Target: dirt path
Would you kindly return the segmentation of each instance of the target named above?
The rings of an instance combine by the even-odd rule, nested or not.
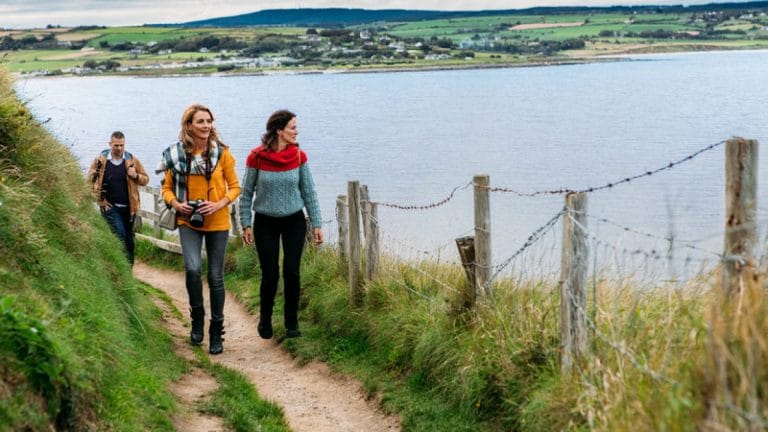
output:
[[[195,367],[178,381],[173,383],[169,389],[179,400],[178,410],[172,419],[177,431],[189,432],[222,432],[228,430],[221,418],[200,413],[195,409],[198,402],[207,398],[219,387],[216,380],[202,369]],[[190,344],[186,342],[188,330],[172,311],[170,307],[160,299],[154,298],[154,302],[163,312],[164,325],[173,336],[174,351],[183,358],[191,362],[196,360]]]
[[[224,353],[217,356],[211,356],[211,360],[243,373],[256,387],[261,397],[280,405],[292,430],[299,432],[355,432],[400,431],[399,422],[396,417],[383,414],[372,401],[367,401],[358,382],[334,374],[323,364],[316,361],[299,368],[290,356],[275,343],[274,339],[262,340],[256,332],[257,319],[235,300],[233,295],[228,295],[225,305],[225,334]],[[166,292],[180,311],[186,315],[188,306],[183,273],[156,269],[139,262],[134,268],[134,275],[140,280]],[[185,338],[189,331],[186,326],[178,330]],[[206,324],[206,348],[208,341]]]

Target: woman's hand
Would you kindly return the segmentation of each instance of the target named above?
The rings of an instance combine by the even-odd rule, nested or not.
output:
[[[191,214],[193,210],[193,208],[185,202],[183,203],[177,200],[172,200],[171,204],[176,210],[179,214],[184,215],[186,216]]]
[[[229,204],[228,198],[224,198],[216,202],[207,201],[203,201],[198,207],[198,211],[204,216],[208,216],[216,212],[225,207]]]
[[[253,244],[253,238],[252,231],[250,227],[245,227],[243,228],[242,237],[245,244],[249,245]]]
[[[313,239],[314,239],[314,243],[317,247],[323,243],[323,233],[321,228],[314,228]]]

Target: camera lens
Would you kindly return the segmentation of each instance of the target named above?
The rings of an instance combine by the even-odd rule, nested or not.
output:
[[[196,211],[191,216],[189,220],[191,226],[197,228],[202,227],[204,223],[204,217],[200,213]]]
[[[193,201],[189,201],[189,205],[193,207],[193,212],[189,219],[189,224],[195,228],[199,228],[203,226],[204,222],[204,216],[199,213],[199,205],[204,201],[200,200]]]

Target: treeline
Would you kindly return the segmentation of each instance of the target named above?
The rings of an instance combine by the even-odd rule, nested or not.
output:
[[[106,40],[99,41],[99,47],[103,49],[108,49],[114,51],[128,51],[139,48],[151,52],[157,52],[163,50],[171,50],[177,52],[197,52],[204,48],[212,51],[229,50],[241,50],[247,48],[248,44],[241,40],[227,36],[221,37],[209,36],[198,38],[186,38],[160,41],[151,46],[147,46],[143,44],[130,42],[120,42],[111,44]]]
[[[122,65],[118,62],[113,60],[98,61],[92,60],[88,60],[83,63],[83,67],[86,68],[104,70],[113,70],[118,68]]]
[[[537,41],[533,41],[526,43],[515,43],[505,42],[494,44],[494,46],[484,49],[488,51],[503,52],[511,54],[536,55],[542,54],[546,56],[553,55],[560,51],[566,50],[581,49],[585,48],[586,44],[584,40],[575,38],[562,41],[551,41],[547,40]]]
[[[302,58],[312,57],[320,54],[314,49],[321,42],[302,40],[298,36],[274,34],[268,34],[251,41],[240,40],[227,36],[223,37],[207,36],[199,38],[188,38],[162,41],[150,46],[137,43],[123,42],[111,44],[106,41],[99,41],[99,48],[115,51],[130,51],[134,49],[141,49],[150,53],[156,53],[166,49],[175,52],[198,52],[204,49],[211,51],[236,51],[247,57],[255,57],[268,53],[284,52]],[[391,56],[396,54],[394,49],[378,44],[362,44],[358,32],[342,29],[319,29],[309,28],[306,33],[327,39],[332,46],[338,46],[357,47],[357,50],[333,52],[327,55],[333,58],[340,58],[357,56],[368,53],[367,58],[374,55]],[[427,53],[437,49],[454,49],[459,47],[449,38],[430,37],[432,38],[411,38],[401,39],[390,38],[394,41],[401,41],[409,45],[419,45],[420,50]]]
[[[57,49],[64,48],[79,49],[85,46],[85,42],[70,42],[69,44],[65,45],[60,44],[54,33],[48,33],[39,38],[34,35],[26,35],[22,38],[16,39],[8,35],[0,37],[0,51],[12,51],[32,49]]]
[[[40,49],[69,49],[78,50],[87,45],[87,40],[60,42],[54,33],[47,33],[41,36],[29,34],[17,39],[7,35],[0,37],[0,51],[10,51]],[[80,26],[69,29],[69,32],[74,32],[104,29],[108,27],[100,26]],[[50,29],[60,28],[60,26],[47,25],[46,29]]]
[[[714,39],[723,38],[728,35],[747,35],[746,31],[740,29],[730,30],[703,30],[699,32],[679,31],[673,31],[661,29],[656,30],[636,32],[629,31],[623,32],[608,30],[603,30],[597,35],[600,37],[627,37],[657,39]]]

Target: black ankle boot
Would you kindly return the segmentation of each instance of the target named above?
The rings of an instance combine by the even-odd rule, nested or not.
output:
[[[223,339],[222,335],[224,334],[223,327],[223,321],[215,321],[211,320],[209,330],[209,353],[214,355],[219,354],[223,352]]]
[[[286,337],[293,338],[303,336],[299,329],[297,317],[296,318],[295,314],[291,315],[285,314],[288,315],[284,319],[284,323],[286,330]]]
[[[257,328],[257,330],[261,338],[268,339],[272,338],[273,334],[273,330],[271,320],[271,318],[262,317],[264,318],[260,318]]]
[[[192,321],[191,325],[192,327],[190,335],[190,340],[193,345],[198,345],[202,343],[204,338],[204,324],[205,310],[203,306],[190,308],[190,312]]]

